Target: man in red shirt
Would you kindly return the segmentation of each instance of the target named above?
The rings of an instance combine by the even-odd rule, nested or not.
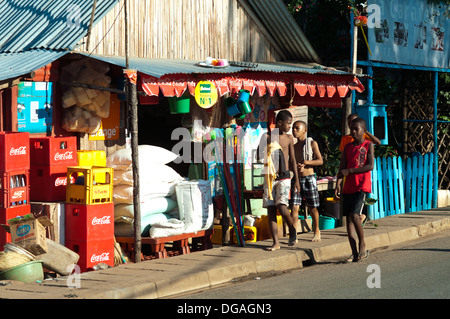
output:
[[[365,139],[372,142],[377,146],[381,145],[381,141],[375,136],[368,131],[367,132],[367,128],[364,133],[364,139]],[[341,142],[339,147],[339,151],[343,151],[346,144],[353,142],[353,138],[350,133],[349,135],[342,136]],[[353,113],[349,115],[348,114],[347,121],[349,129],[351,127],[351,123],[354,119],[359,117],[357,113]]]
[[[356,118],[351,122],[350,133],[354,140],[345,146],[341,159],[335,193],[335,197],[340,198],[342,192],[343,210],[344,216],[347,216],[347,232],[352,252],[352,256],[346,261],[350,262],[354,262],[368,257],[368,251],[365,246],[363,227],[362,226],[360,216],[363,210],[366,194],[371,192],[371,171],[374,165],[374,147],[371,141],[365,140],[364,135],[366,128],[365,120],[361,118]],[[345,182],[342,189],[342,181],[345,176]],[[359,240],[359,247],[357,247],[357,239]],[[355,236],[356,231],[357,238]]]

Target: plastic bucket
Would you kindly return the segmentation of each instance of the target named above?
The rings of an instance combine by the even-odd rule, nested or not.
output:
[[[336,218],[336,219],[340,219],[340,201],[331,197],[327,197],[325,200],[325,208],[327,212],[327,214]]]
[[[227,112],[230,116],[234,117],[235,116],[241,116],[241,113],[238,105],[236,103],[228,107],[227,108]]]
[[[4,246],[4,251],[7,252],[11,251],[14,252],[24,255],[30,259],[30,261],[35,259],[35,255],[32,254],[32,253],[25,249],[15,244],[11,243],[6,243]]]
[[[336,218],[329,216],[320,215],[319,218],[319,229],[322,230],[332,229],[336,228],[337,220]]]
[[[251,103],[247,102],[245,102],[239,101],[238,103],[241,114],[242,114],[244,115],[249,113],[253,110],[252,109]]]
[[[43,280],[44,276],[43,272],[42,261],[37,260],[28,262],[8,269],[0,272],[0,280],[13,280],[25,283],[29,283]]]
[[[173,114],[185,114],[190,112],[190,98],[188,97],[170,97],[169,100],[169,105],[170,113]]]
[[[227,97],[224,101],[225,107],[227,108],[233,105],[234,103],[235,105],[237,101],[233,98],[231,97]]]
[[[238,102],[248,102],[250,97],[250,91],[243,89],[241,89],[238,94]]]

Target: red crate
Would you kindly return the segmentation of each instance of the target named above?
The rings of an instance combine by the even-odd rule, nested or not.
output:
[[[27,204],[29,205],[16,206],[11,208],[0,208],[0,224],[7,224],[8,219],[14,218],[19,216],[23,216],[31,213],[31,205]],[[3,248],[5,244],[11,242],[11,237],[9,233],[5,231],[1,226],[0,229],[0,251],[3,251],[4,248]]]
[[[31,165],[40,166],[48,165],[51,166],[77,166],[77,140],[75,136],[70,136],[68,137],[48,137],[30,138],[30,155]]]
[[[30,168],[30,200],[33,201],[56,202],[61,201],[65,201],[66,197],[67,175],[67,166],[34,166],[33,164]]]
[[[78,241],[107,240],[114,238],[114,204],[112,203],[91,205],[71,204],[65,203],[65,236],[66,240]]]
[[[29,170],[14,170],[12,171],[4,172],[0,172],[0,208],[9,208],[14,206],[23,205],[29,204],[30,199],[29,176]]]
[[[29,140],[29,132],[8,132],[0,131],[0,171],[8,171],[16,169],[29,169],[30,165]]]
[[[71,250],[77,253],[80,257],[77,264],[80,268],[81,272],[91,271],[95,265],[102,263],[106,264],[114,268],[114,238],[110,239],[101,240],[83,241],[74,241],[66,240],[65,246]]]
[[[29,178],[30,170],[28,169],[16,169],[18,170],[4,171],[0,171],[0,188],[2,188],[7,189],[16,187],[16,185],[23,185],[22,183],[26,184],[24,185],[29,185]],[[16,180],[16,176],[21,177],[23,177],[23,182],[21,178],[20,177],[19,181]],[[12,181],[11,177],[13,177]]]

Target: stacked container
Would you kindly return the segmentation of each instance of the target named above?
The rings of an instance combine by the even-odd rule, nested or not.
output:
[[[80,258],[78,264],[82,272],[92,270],[95,265],[102,263],[114,267],[114,210],[112,185],[113,177],[113,169],[108,167],[86,166],[77,166],[67,168],[67,185],[65,211],[65,229],[66,247],[79,254]],[[82,161],[83,165],[90,164]]]
[[[50,137],[30,138],[30,156],[31,160],[30,177],[30,185],[31,183],[30,196],[32,201],[54,202],[65,201],[66,197],[67,173],[67,167],[77,165],[77,141],[75,136],[67,137]]]
[[[7,224],[7,220],[18,216],[22,216],[31,213],[29,180],[30,174],[30,166],[29,133],[25,132],[21,133],[13,132],[0,132],[0,201],[0,224]],[[3,250],[4,244],[11,241],[10,235],[2,229],[0,231],[0,250]]]

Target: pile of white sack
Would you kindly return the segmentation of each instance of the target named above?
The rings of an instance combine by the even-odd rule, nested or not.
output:
[[[140,145],[138,150],[139,156],[140,205],[141,225],[141,235],[145,237],[149,236],[155,238],[194,232],[211,228],[213,224],[213,207],[210,181],[200,180],[188,181],[167,165],[179,156],[161,147],[146,145]],[[131,154],[131,149],[122,149],[107,157],[107,166],[114,168],[113,189],[113,194],[115,222],[115,235],[129,237],[134,236],[133,173]]]
[[[177,183],[185,179],[174,170],[174,169],[167,165],[179,156],[159,146],[145,145],[140,145],[138,149],[139,157],[140,204],[141,226],[141,232],[143,236],[149,236],[149,231],[152,226],[156,224],[164,224],[173,219],[178,220],[179,218],[178,207],[175,187]],[[107,166],[114,168],[113,189],[113,194],[115,222],[115,236],[134,236],[134,230],[133,179],[132,154],[131,149],[123,149],[114,153],[107,157]]]

